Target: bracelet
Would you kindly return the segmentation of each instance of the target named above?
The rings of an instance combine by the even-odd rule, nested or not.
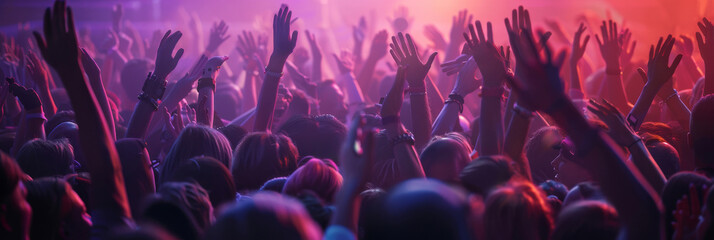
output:
[[[382,120],[383,127],[384,126],[395,123],[399,123],[400,122],[400,118],[397,114],[396,116],[383,116],[381,120]]]
[[[485,86],[481,88],[481,96],[484,97],[502,97],[504,91],[503,86],[493,87],[485,87]]]
[[[534,116],[534,113],[531,111],[521,106],[517,103],[515,103],[513,107],[513,111],[519,115],[524,116],[522,117],[530,118]]]
[[[156,110],[157,112],[159,104],[160,100],[155,99],[151,97],[147,94],[143,92],[140,95],[139,93],[138,99],[143,102],[150,104],[153,108],[155,112]]]
[[[393,146],[395,146],[401,143],[406,143],[410,145],[414,145],[415,143],[414,135],[410,132],[406,131],[408,132],[401,134],[395,138],[393,140]]]
[[[461,104],[457,101],[453,99],[447,99],[444,104],[455,103],[457,103],[459,107],[459,113],[463,113],[463,105]]]
[[[279,72],[273,72],[268,70],[267,67],[264,70],[264,74],[265,72],[266,76],[270,76],[278,78],[282,78],[283,77],[283,73],[281,72],[277,73]]]
[[[449,99],[445,101],[445,104],[451,103],[453,102],[458,104],[460,113],[463,113],[464,105],[465,101],[463,97],[463,96],[460,95],[455,93],[451,93],[448,97]]]
[[[639,138],[638,136],[637,140],[636,140],[632,143],[627,146],[628,150],[630,148],[639,142],[642,142],[642,138]]]
[[[676,96],[678,96],[678,92],[675,90],[674,89],[674,93],[669,96],[666,98],[665,98],[663,102],[666,103],[672,98]]]
[[[215,81],[215,79],[211,78],[202,78],[198,80],[197,90],[204,89],[202,88],[210,87],[215,93],[216,88]]]
[[[42,113],[30,113],[25,115],[26,120],[33,119],[41,119],[45,121],[46,122],[47,120],[44,114],[44,113],[40,112]]]

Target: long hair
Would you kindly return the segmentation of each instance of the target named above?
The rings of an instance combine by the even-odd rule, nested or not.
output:
[[[283,135],[273,134],[262,132],[248,134],[238,146],[234,154],[233,163],[231,170],[236,188],[239,192],[259,189],[266,181],[276,177],[282,177],[290,175],[297,167],[297,161],[298,153],[297,149],[290,139]]]
[[[546,203],[544,194],[535,186],[531,183],[526,181],[512,181],[511,183],[491,192],[487,198],[485,204],[486,209],[484,213],[486,239],[499,240],[518,240],[523,239],[548,240],[553,226],[553,222],[549,205]]]
[[[231,165],[231,147],[229,141],[218,131],[205,126],[195,125],[190,125],[182,130],[161,164],[160,181],[162,183],[170,178],[176,168],[190,159],[197,156],[207,156],[215,158],[225,165],[229,169]]]
[[[292,174],[288,178],[283,188],[283,194],[298,197],[303,191],[308,190],[313,192],[322,200],[328,203],[332,202],[335,195],[338,190],[342,185],[343,179],[339,172],[333,167],[318,159],[310,159],[307,163],[300,167]]]

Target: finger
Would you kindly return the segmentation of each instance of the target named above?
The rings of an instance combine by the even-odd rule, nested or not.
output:
[[[601,27],[600,26],[601,30],[602,37],[604,41],[608,41],[609,39],[609,35],[607,29],[607,22],[605,21],[603,21]]]
[[[599,36],[599,35],[596,34],[595,37],[596,35],[596,39],[598,43],[599,48],[602,50],[603,43],[602,42]]]
[[[518,19],[518,26],[520,30],[524,30],[526,29],[525,27],[524,10],[523,6],[519,6],[518,10],[518,14],[519,18]]]
[[[524,10],[524,14],[525,24],[526,29],[530,30],[528,31],[532,30],[531,24],[530,15],[528,10]]]
[[[653,61],[655,52],[654,47],[654,45],[651,45],[649,53],[649,60],[650,62]]]
[[[175,65],[180,59],[184,53],[184,49],[182,48],[178,50],[175,55],[172,59],[173,59],[173,64]]]
[[[647,75],[644,69],[640,67],[640,68],[637,69],[637,71],[639,74],[643,83],[646,83],[647,81]]]
[[[517,9],[513,9],[515,10],[512,10],[512,26],[511,28],[513,31],[520,32],[520,28],[518,24],[519,22],[518,17],[518,13]]]
[[[673,61],[672,65],[670,67],[671,71],[674,72],[678,66],[681,61],[683,57],[683,55],[682,54],[678,54]]]
[[[584,52],[588,43],[590,39],[590,35],[587,35],[584,40],[583,43],[580,48],[582,52],[583,51]]]
[[[401,48],[400,48],[395,36],[392,36],[392,42],[394,43],[390,44],[390,46],[394,51],[397,57],[399,57],[400,60],[405,58],[406,57],[404,53],[402,52]]]
[[[412,38],[410,34],[406,34],[407,41],[409,45],[408,44],[409,50],[409,51],[413,53],[418,56],[416,53],[417,53],[417,51],[414,43]]]
[[[663,40],[663,39],[664,38],[660,37],[657,44],[654,52],[655,54],[654,56],[656,57],[660,55],[661,50],[660,50],[662,46]]]
[[[430,69],[431,66],[435,58],[438,53],[439,52],[436,52],[432,53],[425,65],[426,67],[426,69]]]
[[[482,25],[480,21],[476,21],[475,26],[476,24],[476,28],[478,35],[478,40],[481,44],[481,42],[486,42],[486,38],[485,38]]]
[[[418,54],[414,52],[410,53],[405,40],[404,34],[400,32],[399,34],[398,32],[398,40],[399,38],[400,47],[406,57],[409,57],[416,54]]]
[[[494,42],[493,31],[491,22],[487,22],[487,35],[488,37],[487,42],[491,43],[489,44],[494,44]]]

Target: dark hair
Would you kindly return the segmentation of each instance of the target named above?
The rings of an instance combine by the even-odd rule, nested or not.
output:
[[[679,155],[676,149],[666,141],[662,138],[656,135],[646,133],[641,135],[648,150],[667,179],[676,173],[680,171],[680,160]]]
[[[64,175],[72,173],[74,168],[72,168],[74,157],[73,148],[66,139],[51,141],[39,139],[35,139],[24,144],[17,153],[17,161],[19,165],[25,173],[34,178],[49,177]]]
[[[571,188],[563,201],[563,208],[567,207],[571,205],[580,201],[587,200],[606,201],[605,197],[601,190],[599,186],[594,184],[591,182],[582,182]]]
[[[230,125],[222,127],[216,129],[225,136],[228,140],[232,149],[235,150],[241,141],[248,133],[245,129],[239,126],[235,125]]]
[[[616,210],[611,206],[603,202],[597,201],[581,201],[563,209],[558,218],[551,239],[556,240],[576,239],[589,240],[603,240],[616,239],[619,229],[618,215]]]
[[[75,115],[74,111],[70,110],[66,110],[64,111],[58,111],[56,114],[49,118],[47,122],[44,127],[45,127],[45,132],[47,133],[51,133],[56,127],[62,123],[67,122],[75,122]]]
[[[151,164],[145,144],[142,139],[129,138],[125,138],[114,142],[120,159],[122,168],[127,196],[132,215],[139,216],[144,201],[146,197],[154,193],[156,189],[155,180]]]
[[[231,170],[236,188],[239,192],[259,189],[267,180],[277,177],[289,176],[297,168],[297,150],[290,139],[284,135],[261,132],[248,134],[239,145],[234,154],[233,161],[233,166]]]
[[[434,180],[414,179],[402,183],[395,187],[385,201],[385,225],[382,230],[386,232],[385,239],[472,239],[471,233],[468,229],[468,218],[470,214],[470,209],[466,199],[466,194]]]
[[[204,230],[199,227],[194,218],[186,209],[171,201],[158,197],[149,198],[146,208],[142,211],[141,220],[145,222],[149,222],[159,226],[178,238],[185,240],[197,240],[202,235]]]
[[[295,200],[279,194],[270,192],[259,192],[253,196],[252,200],[242,201],[230,209],[225,211],[217,220],[213,226],[206,232],[205,239],[221,240],[234,239],[239,236],[243,239],[292,239],[317,240],[322,238],[320,229],[309,216],[301,204]]]
[[[190,159],[197,156],[207,156],[212,157],[218,160],[230,169],[231,159],[231,149],[230,144],[226,138],[219,132],[214,129],[200,125],[190,125],[185,127],[177,138],[161,164],[161,168],[160,181],[163,182],[170,178],[176,168]]]
[[[27,194],[26,198],[32,209],[32,213],[30,231],[30,239],[61,239],[60,233],[60,229],[62,221],[61,211],[63,198],[67,195],[67,190],[70,189],[67,182],[60,178],[48,177],[26,182]]]
[[[446,182],[456,184],[460,182],[458,175],[467,164],[471,162],[470,153],[470,148],[466,139],[459,135],[454,134],[441,137],[436,137],[428,144],[423,149],[419,157],[426,176]]]
[[[236,189],[230,171],[224,165],[214,158],[202,156],[204,157],[194,157],[177,168],[171,180],[174,181],[195,182],[205,189],[208,193],[212,205],[216,210],[223,204],[235,202],[236,198]]]
[[[561,143],[563,137],[558,127],[547,126],[537,130],[527,142],[525,146],[525,155],[528,160],[532,177],[535,184],[538,184],[555,178],[555,172],[551,163],[559,154],[559,150],[554,147]]]
[[[287,177],[277,177],[267,181],[260,187],[259,191],[270,191],[278,193],[282,193],[282,190],[287,180]]]
[[[0,152],[0,205],[5,203],[13,193],[18,186],[19,181],[24,178],[24,174],[13,158],[1,151]]]
[[[471,192],[485,196],[494,188],[504,183],[508,182],[515,173],[511,166],[511,160],[505,156],[495,155],[493,156],[483,156],[470,162],[461,172],[459,177],[463,186]]]
[[[689,144],[693,148],[697,163],[698,166],[705,165],[714,165],[714,148],[710,147],[714,145],[714,126],[712,126],[712,122],[714,122],[714,94],[711,94],[704,97],[695,104],[691,112],[690,125],[690,140]]]
[[[309,115],[311,111],[310,104],[310,100],[303,91],[298,89],[290,88],[289,90],[292,96],[292,100],[290,103],[289,109],[287,109],[295,114],[302,115]]]
[[[205,229],[209,227],[213,219],[213,209],[209,199],[208,194],[200,185],[192,183],[182,182],[167,182],[160,187],[158,191],[159,197],[173,203],[187,211],[194,219],[200,229]]]
[[[307,190],[312,192],[323,201],[331,204],[336,193],[342,186],[343,179],[339,172],[333,167],[319,159],[315,159],[313,158],[293,172],[287,179],[282,192],[290,196],[298,197],[302,192]]]
[[[344,124],[331,115],[307,116],[298,115],[288,120],[279,128],[278,132],[287,135],[293,142],[297,148],[300,156],[306,156],[310,155],[319,158],[326,158],[334,160],[339,159],[339,150],[346,135],[347,130]]]
[[[484,224],[486,237],[493,240],[504,239],[536,239],[545,240],[549,239],[553,224],[549,205],[546,202],[546,198],[542,192],[530,182],[524,181],[512,181],[507,185],[499,188],[490,193],[485,201]]]
[[[705,230],[701,232],[702,236],[697,236],[699,240],[700,239],[714,239],[714,221],[712,221],[714,218],[714,187],[709,187],[709,189],[706,196],[706,200],[703,206],[706,206],[706,211],[701,213],[702,215],[707,214],[709,218],[708,225],[706,225],[700,226],[706,229]]]
[[[703,186],[711,186],[711,181],[706,177],[693,172],[679,172],[670,177],[661,192],[662,204],[664,208],[664,219],[666,223],[670,223],[674,221],[673,212],[676,208],[677,201],[686,195],[688,196],[690,192],[689,188],[692,184],[699,193],[699,201],[702,202],[705,195],[703,191]],[[665,236],[672,236],[674,229],[671,224],[665,224]]]

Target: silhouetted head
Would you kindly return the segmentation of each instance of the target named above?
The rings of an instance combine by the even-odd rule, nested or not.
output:
[[[235,125],[230,125],[222,127],[216,129],[225,136],[229,141],[231,147],[234,151],[236,149],[238,145],[241,141],[248,133],[245,129],[239,126]]]
[[[541,183],[547,180],[555,179],[555,172],[551,163],[559,154],[557,147],[561,143],[563,136],[557,127],[549,126],[537,130],[527,142],[525,146],[525,155],[529,162],[530,169],[534,184],[535,183]]]
[[[269,192],[261,192],[254,195],[252,200],[241,201],[220,215],[215,223],[206,233],[205,239],[225,240],[234,239],[238,236],[242,239],[285,239],[318,240],[322,238],[320,229],[310,217],[307,213],[302,205],[297,201],[288,197],[275,193]]]
[[[461,135],[454,133],[443,136],[435,137],[425,146],[420,155],[422,166],[427,177],[437,179],[449,183],[458,184],[460,181],[459,174],[471,160],[470,155],[471,149],[467,139]]]
[[[284,123],[278,130],[278,132],[284,134],[290,138],[298,149],[300,156],[312,156],[318,158],[327,158],[337,162],[339,154],[339,150],[346,135],[347,130],[345,125],[334,117],[329,115],[321,115],[317,116],[295,116]]]
[[[490,193],[485,202],[484,223],[486,239],[500,240],[533,239],[548,240],[553,226],[553,221],[551,218],[551,211],[549,206],[546,202],[544,194],[536,187],[529,182],[525,181],[512,181],[507,185],[499,188]]]
[[[231,170],[236,188],[240,192],[257,190],[268,180],[277,177],[289,176],[297,167],[297,161],[298,153],[295,146],[289,138],[283,135],[260,132],[256,132],[246,136],[238,146],[233,157],[233,166]]]
[[[130,207],[133,215],[139,216],[141,211],[143,202],[147,196],[149,196],[155,192],[156,188],[154,174],[149,156],[144,141],[140,139],[130,138],[126,138],[116,141],[115,145],[120,158],[126,191]]]
[[[691,172],[679,172],[670,177],[661,192],[662,204],[664,208],[664,218],[665,222],[673,222],[674,220],[673,212],[676,208],[676,202],[686,195],[688,196],[690,192],[690,186],[693,186],[699,192],[698,196],[700,197],[699,201],[703,203],[705,194],[703,190],[702,190],[704,186],[711,186],[711,181],[707,177]],[[665,236],[672,236],[674,230],[671,224],[665,224]]]
[[[68,140],[64,139],[53,141],[39,139],[35,139],[24,144],[17,153],[17,162],[24,172],[33,178],[51,177],[69,174],[74,172],[74,151]]]
[[[319,99],[320,114],[328,114],[332,115],[341,120],[345,119],[347,112],[347,107],[344,102],[345,95],[335,81],[331,80],[326,80],[317,84],[317,99]]]
[[[706,200],[702,206],[701,211],[701,217],[696,229],[696,239],[700,240],[707,239],[714,239],[714,188],[710,187],[708,192],[705,198]]]
[[[29,234],[32,210],[26,199],[27,189],[21,180],[25,180],[26,176],[17,164],[15,160],[0,150],[0,222],[5,224],[0,224],[0,236],[4,236],[10,239],[25,239]]]
[[[31,239],[88,239],[89,237],[92,224],[83,201],[78,196],[67,182],[60,178],[49,177],[26,182],[27,192],[27,201],[32,208],[32,218],[30,232]]]
[[[606,203],[599,201],[582,201],[564,208],[558,217],[551,239],[556,240],[578,239],[587,240],[612,240],[616,239],[619,229],[618,213],[614,208]]]
[[[216,89],[214,97],[214,105],[215,113],[222,119],[231,120],[239,116],[241,112],[241,102],[243,97],[239,87],[229,83],[220,84]]]
[[[579,183],[588,181],[592,179],[588,171],[579,163],[580,159],[575,153],[575,147],[570,139],[564,138],[558,146],[559,152],[558,156],[552,160],[551,165],[556,172],[555,180],[564,184],[570,188],[572,188]]]
[[[199,184],[184,182],[167,182],[160,187],[157,193],[160,198],[169,201],[186,210],[193,218],[200,229],[204,230],[210,226],[214,219],[213,212],[213,208],[209,199],[208,193]]]
[[[287,177],[277,177],[267,181],[260,187],[259,191],[270,191],[278,193],[282,193],[282,190],[287,180]]]
[[[333,164],[331,165],[322,160],[312,158],[292,173],[287,179],[282,192],[287,195],[297,197],[301,195],[305,191],[310,191],[312,192],[323,201],[331,204],[336,193],[342,185],[343,179],[341,175]]]
[[[459,177],[463,186],[469,191],[480,195],[485,196],[494,188],[509,181],[515,173],[511,166],[511,160],[504,156],[496,155],[494,156],[482,156],[471,162],[462,170]]]
[[[176,168],[190,159],[197,156],[207,156],[212,157],[218,160],[230,169],[231,159],[231,153],[232,149],[229,142],[221,133],[214,129],[205,126],[197,125],[190,125],[185,127],[177,138],[161,164],[161,171],[160,178],[162,183],[169,178]]]
[[[236,202],[236,190],[231,173],[224,165],[214,158],[203,156],[192,158],[177,168],[170,181],[193,182],[198,184],[205,189],[209,196],[212,205],[216,210],[224,204]]]
[[[643,134],[642,137],[646,147],[651,155],[667,179],[680,170],[680,159],[677,150],[664,139],[658,136],[650,134]]]
[[[688,136],[688,142],[694,151],[695,157],[695,164],[699,167],[706,167],[710,168],[714,167],[714,146],[714,119],[714,95],[711,94],[704,97],[695,104],[691,112],[690,125],[690,130]]]

